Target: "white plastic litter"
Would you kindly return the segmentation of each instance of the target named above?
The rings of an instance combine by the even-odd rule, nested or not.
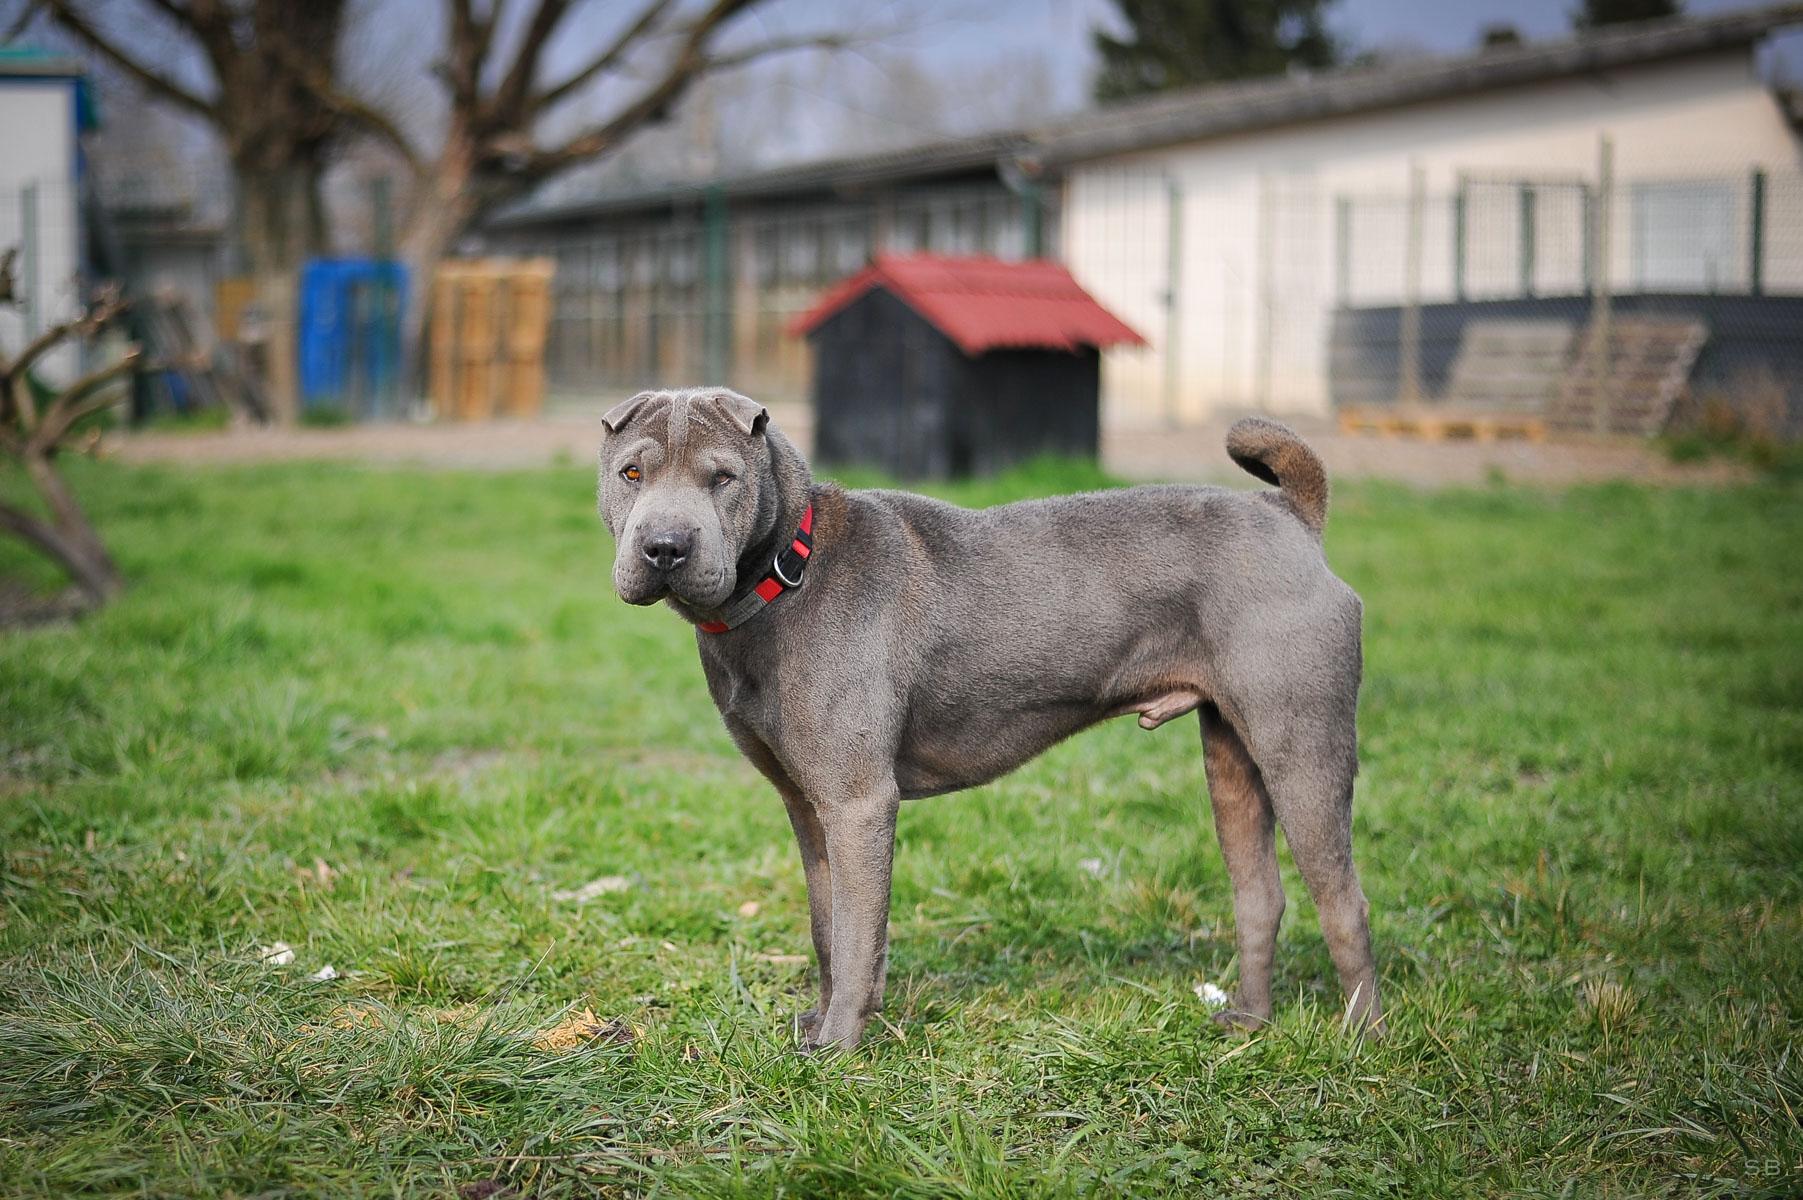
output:
[[[552,891],[552,899],[561,902],[585,903],[605,894],[621,892],[631,889],[632,883],[627,877],[619,875],[611,875],[598,878],[574,889]]]
[[[1211,982],[1204,981],[1195,985],[1193,990],[1197,998],[1210,1008],[1217,1009],[1226,1007],[1229,1002],[1229,995],[1218,986]]]
[[[291,965],[295,959],[295,952],[285,941],[276,941],[272,945],[258,948],[262,963],[267,966],[276,967]]]

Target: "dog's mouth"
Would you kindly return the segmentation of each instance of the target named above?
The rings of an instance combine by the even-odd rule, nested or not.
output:
[[[637,606],[648,606],[668,598],[675,599],[692,608],[704,611],[715,610],[731,597],[735,582],[730,572],[710,572],[703,578],[692,578],[685,575],[674,577],[649,573],[630,572],[627,577],[616,576],[616,592],[624,602]]]

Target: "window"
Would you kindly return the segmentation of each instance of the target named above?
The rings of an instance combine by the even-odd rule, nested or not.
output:
[[[869,256],[869,228],[866,220],[861,216],[843,221],[835,231],[832,249],[832,267],[835,274],[842,275],[854,273],[865,265]]]
[[[804,219],[787,225],[783,230],[782,243],[782,270],[785,280],[793,282],[812,282],[818,274],[820,262],[820,227],[816,221]]]
[[[1634,184],[1631,190],[1631,222],[1634,284],[1641,289],[1710,292],[1742,284],[1737,187],[1725,181],[1700,180]]]

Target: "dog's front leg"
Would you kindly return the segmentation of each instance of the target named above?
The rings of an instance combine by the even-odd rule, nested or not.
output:
[[[890,903],[892,866],[899,795],[892,779],[883,784],[829,799],[816,799],[815,811],[825,837],[830,876],[832,991],[825,1015],[807,1039],[807,1048],[836,1047],[849,1050],[858,1044],[868,1021],[880,1009],[887,970],[887,926]]]
[[[811,1037],[828,1011],[832,997],[832,887],[825,832],[815,807],[792,784],[780,789],[798,843],[808,895],[810,929],[819,975],[819,998],[814,1008],[799,1018],[804,1036]]]

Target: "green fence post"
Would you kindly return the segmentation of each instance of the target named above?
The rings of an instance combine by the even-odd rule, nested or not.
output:
[[[20,268],[24,331],[27,339],[33,338],[42,331],[41,316],[41,257],[39,243],[41,232],[39,220],[38,185],[34,182],[23,185],[20,194],[22,243]]]
[[[724,189],[717,184],[706,189],[703,213],[703,272],[705,299],[703,334],[704,376],[709,383],[724,383],[729,370],[728,273],[727,250],[727,209]]]
[[[1336,216],[1335,221],[1335,291],[1337,304],[1343,308],[1350,302],[1352,240],[1351,235],[1352,214],[1350,198],[1342,194],[1335,197]]]
[[[1024,181],[1020,189],[1021,215],[1025,239],[1025,254],[1028,259],[1037,259],[1044,257],[1043,209],[1043,189],[1037,180],[1029,179]]]
[[[1467,178],[1461,173],[1458,178],[1453,198],[1452,221],[1452,256],[1453,296],[1456,301],[1464,301],[1466,296],[1467,252]]]
[[[1748,284],[1750,295],[1763,295],[1763,268],[1767,174],[1763,168],[1754,168],[1751,177]]]
[[[386,176],[377,176],[369,181],[370,199],[372,210],[373,244],[374,257],[386,259],[392,257],[394,248],[392,198],[392,181]]]
[[[1184,195],[1181,183],[1175,177],[1166,177],[1167,217],[1167,269],[1164,302],[1165,310],[1162,397],[1163,417],[1168,426],[1176,426],[1180,383],[1180,362],[1182,331],[1181,312],[1183,252],[1183,207]]]
[[[1531,298],[1535,291],[1535,263],[1537,255],[1536,194],[1532,185],[1524,183],[1518,186],[1520,238],[1519,289],[1522,296]]]

